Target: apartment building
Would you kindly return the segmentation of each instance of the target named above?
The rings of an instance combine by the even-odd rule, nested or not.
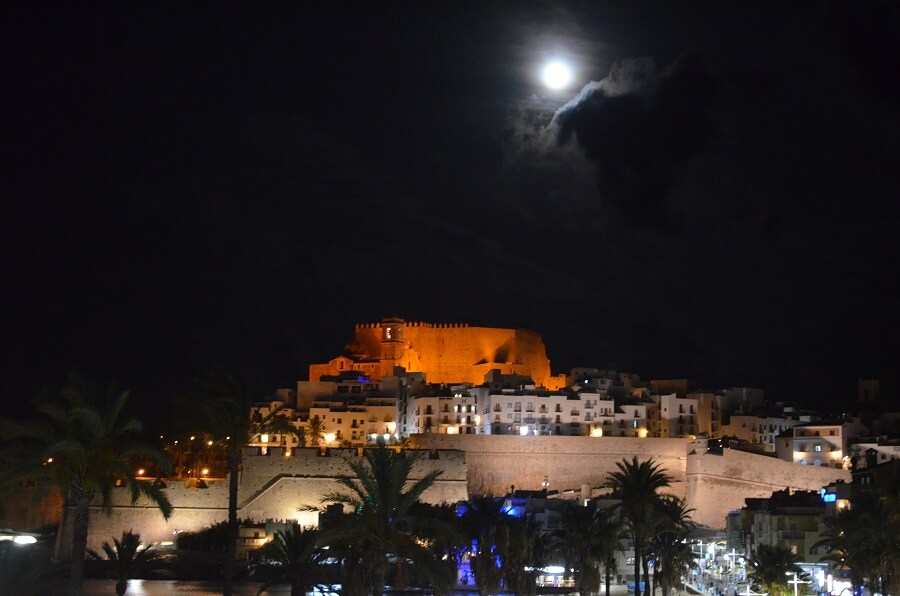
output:
[[[762,451],[769,453],[775,453],[776,438],[794,426],[801,423],[797,420],[783,417],[779,415],[768,415],[762,413],[758,414],[736,414],[731,416],[730,423],[721,428],[721,435],[735,438],[740,441],[745,442],[757,447]]]
[[[699,431],[698,418],[699,400],[691,397],[679,397],[677,393],[657,396],[659,417],[659,436],[671,438],[680,437],[696,436]]]
[[[864,434],[866,429],[859,421],[849,422],[830,422],[805,423],[794,426],[776,439],[776,456],[780,459],[803,465],[824,466],[849,469],[850,459],[848,451],[849,439]]]

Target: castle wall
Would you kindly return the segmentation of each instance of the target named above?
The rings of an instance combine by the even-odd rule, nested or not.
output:
[[[636,456],[640,461],[653,458],[674,481],[666,492],[685,498],[695,521],[711,528],[723,528],[728,511],[741,508],[748,497],[768,497],[775,489],[816,490],[836,480],[850,481],[850,473],[839,469],[792,464],[770,457],[725,448],[722,455],[707,453],[705,440],[649,439],[611,437],[454,435],[427,434],[410,436],[410,448],[428,450],[429,454],[418,461],[412,475],[415,480],[436,469],[444,471],[438,482],[422,496],[427,503],[453,503],[475,495],[505,495],[513,485],[518,489],[539,490],[546,476],[552,490],[582,490],[587,486],[594,495],[602,492],[609,473],[617,470],[616,464]],[[246,455],[240,482],[238,516],[258,521],[298,519],[298,510],[307,506],[320,507],[325,493],[344,490],[335,479],[341,475],[353,476],[349,462],[360,457],[357,449],[332,449],[322,456],[318,449],[295,449],[289,458],[281,457],[279,448],[270,448],[270,456]],[[166,491],[176,510],[167,522],[151,504],[142,500],[132,507],[127,489],[115,489],[112,516],[105,516],[98,508],[92,509],[89,547],[95,548],[128,528],[140,533],[146,542],[174,540],[176,531],[196,531],[227,518],[227,481],[211,481],[207,489],[188,488],[184,482],[171,482]],[[61,531],[64,545],[71,544],[71,515]]]
[[[617,463],[635,456],[640,460],[653,459],[674,480],[667,492],[681,497],[685,497],[685,463],[690,441],[683,439],[644,439],[611,437],[595,438],[567,436],[466,435],[424,434],[411,436],[408,443],[415,448],[463,450],[465,454],[470,495],[504,495],[514,486],[518,489],[539,490],[545,475],[550,482],[551,490],[581,489],[584,484],[596,489],[606,484],[608,474],[617,470]]]
[[[636,456],[640,460],[653,458],[674,481],[666,492],[686,499],[696,523],[713,528],[723,528],[728,511],[742,508],[746,497],[769,497],[771,492],[789,487],[798,490],[816,490],[836,480],[850,481],[850,473],[832,468],[798,465],[761,455],[726,449],[721,456],[707,453],[706,442],[683,439],[649,439],[609,437],[598,438],[557,436],[467,435],[426,434],[410,436],[410,444],[418,448],[464,450],[466,455],[470,495],[505,495],[513,485],[518,489],[539,490],[546,475],[552,490],[580,489],[585,484],[595,492],[605,484],[609,473],[617,470],[616,463]]]
[[[62,513],[63,501],[58,491],[54,489],[42,495],[36,494],[36,489],[32,487],[22,487],[5,495],[0,506],[0,527],[20,531],[30,531],[42,527],[58,524]]]
[[[541,336],[528,330],[479,327],[470,327],[464,324],[438,324],[406,322],[403,327],[403,339],[396,360],[388,360],[389,355],[383,353],[381,323],[357,325],[353,342],[349,346],[361,356],[381,360],[381,376],[390,375],[394,366],[402,366],[409,372],[425,372],[429,382],[440,383],[466,382],[476,384],[483,383],[483,365],[499,369],[506,374],[520,374],[530,376],[536,385],[556,389],[559,381],[550,375],[550,364]],[[340,372],[333,363],[314,364],[309,367],[311,382],[320,379],[322,375],[336,375]]]
[[[310,506],[323,509],[322,500],[327,493],[348,491],[335,480],[340,476],[355,476],[348,462],[361,457],[356,449],[334,449],[321,456],[318,449],[294,449],[291,457],[282,457],[280,448],[269,448],[269,456],[245,455],[238,493],[238,518],[255,520],[298,520],[298,509]],[[173,515],[166,521],[153,504],[143,497],[132,506],[128,489],[114,489],[113,505],[109,516],[96,507],[91,509],[88,548],[99,549],[101,544],[129,529],[140,533],[144,542],[174,541],[176,533],[197,531],[216,523],[227,520],[228,482],[224,480],[208,481],[208,489],[189,488],[186,481],[168,483],[165,493],[174,507]],[[432,487],[423,493],[422,501],[432,503],[454,503],[468,498],[464,454],[460,452],[439,452],[433,460],[428,453],[417,461],[410,476],[414,481],[439,468],[443,473]],[[58,539],[59,556],[68,557],[71,542],[72,516],[67,514]]]
[[[716,528],[723,528],[727,512],[744,507],[744,499],[769,497],[773,491],[789,488],[793,490],[817,490],[839,479],[850,483],[851,472],[833,468],[798,465],[771,457],[730,449],[724,449],[722,455],[710,454],[704,450],[688,456],[686,472],[688,504],[696,510],[691,515],[697,522]]]

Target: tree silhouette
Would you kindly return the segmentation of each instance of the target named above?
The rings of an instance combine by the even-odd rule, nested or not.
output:
[[[873,592],[894,594],[900,592],[900,509],[896,489],[892,486],[878,493],[872,490],[861,491],[852,501],[853,506],[825,519],[826,528],[821,539],[815,546],[824,547],[829,551],[825,558],[830,561],[833,568],[842,571],[849,570],[852,584],[857,589],[867,588]]]
[[[653,577],[654,589],[657,581],[662,589],[663,596],[667,596],[680,585],[682,576],[695,564],[689,545],[685,541],[695,524],[690,517],[692,509],[688,509],[684,500],[674,496],[663,496],[657,512],[656,525],[649,543],[654,562],[654,572]]]
[[[96,551],[89,549],[87,551],[91,558],[104,562],[109,576],[116,579],[116,595],[121,596],[126,593],[128,580],[137,577],[161,563],[161,558],[158,553],[149,547],[141,548],[140,535],[129,530],[123,532],[120,540],[114,537],[112,546],[107,540],[101,546],[105,558]]]
[[[613,496],[621,501],[619,507],[634,546],[634,562],[635,596],[640,596],[641,570],[645,560],[645,549],[656,522],[658,512],[662,505],[661,497],[658,491],[669,486],[672,479],[651,459],[639,462],[636,456],[630,461],[617,462],[617,471],[609,473],[608,479],[614,491]],[[649,593],[649,581],[645,580],[646,592]]]
[[[365,449],[363,460],[348,462],[356,477],[341,477],[339,481],[347,491],[328,493],[322,500],[327,503],[338,503],[350,508],[352,512],[339,527],[327,533],[327,542],[341,553],[349,582],[349,594],[363,593],[370,588],[375,596],[383,593],[389,565],[402,584],[405,563],[409,563],[437,586],[444,586],[452,581],[452,570],[419,539],[422,527],[428,522],[414,513],[413,506],[442,473],[437,469],[416,480],[410,478],[414,464],[423,453],[380,447]]]
[[[748,574],[752,578],[754,590],[766,592],[771,596],[788,596],[793,593],[788,582],[788,573],[796,573],[799,577],[803,577],[803,571],[798,564],[798,556],[792,553],[789,547],[774,545],[760,544],[748,561]]]
[[[132,505],[143,495],[158,507],[166,519],[173,510],[163,491],[148,480],[137,479],[133,466],[136,460],[152,461],[164,472],[169,471],[169,462],[163,455],[140,439],[141,425],[136,419],[126,418],[124,410],[130,393],[109,389],[103,394],[95,385],[76,372],[71,372],[66,385],[58,392],[42,392],[35,400],[36,417],[28,421],[6,423],[3,430],[5,457],[0,458],[7,466],[2,475],[35,482],[38,489],[54,488],[62,494],[66,507],[73,512],[72,562],[68,590],[71,595],[80,595],[89,525],[89,507],[99,497],[103,512],[110,513],[114,486],[122,486],[129,490]]]
[[[470,567],[480,596],[486,596],[500,591],[503,577],[501,566],[508,550],[509,534],[506,522],[507,515],[502,512],[502,501],[488,495],[470,499],[461,520],[465,532],[469,541],[464,556],[468,557]]]
[[[310,446],[318,447],[321,443],[326,429],[324,421],[317,416],[314,416],[308,421],[309,437]]]
[[[274,576],[265,581],[259,589],[259,594],[276,583],[285,582],[291,584],[291,596],[302,596],[315,587],[326,582],[325,569],[322,565],[324,554],[320,538],[322,533],[317,529],[300,527],[295,525],[289,531],[277,531],[272,541],[263,546],[260,554],[266,559],[277,563]]]
[[[193,427],[192,431],[205,432],[224,444],[229,480],[228,525],[229,536],[223,569],[223,596],[231,596],[238,529],[237,509],[239,474],[243,459],[243,449],[254,436],[267,433],[274,434],[292,434],[300,438],[300,432],[283,414],[279,409],[275,409],[265,416],[251,417],[250,411],[252,397],[244,382],[233,374],[222,369],[215,369],[205,377],[197,379],[193,391],[180,402],[180,419],[188,421]]]
[[[591,500],[583,507],[576,504],[563,510],[560,519],[560,530],[554,533],[557,552],[564,558],[567,577],[569,570],[573,570],[575,589],[582,594],[597,592],[601,579],[600,568],[605,557],[603,550],[604,544],[602,531],[597,527],[601,519],[597,501]]]

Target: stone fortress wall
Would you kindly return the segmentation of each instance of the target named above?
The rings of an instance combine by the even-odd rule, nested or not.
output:
[[[435,468],[444,471],[440,479],[423,497],[430,503],[453,503],[478,495],[504,495],[512,488],[539,491],[546,476],[551,490],[574,491],[573,496],[604,494],[608,473],[617,470],[617,463],[635,456],[640,460],[653,458],[674,480],[668,492],[686,499],[696,523],[721,530],[728,512],[742,507],[747,497],[768,497],[775,489],[816,490],[836,480],[850,481],[849,471],[794,464],[766,456],[725,449],[722,455],[708,453],[704,440],[555,436],[502,436],[426,434],[410,436],[409,447],[428,451],[415,466],[413,478],[420,478]],[[361,456],[358,449],[330,449],[324,457],[318,449],[295,449],[291,457],[282,457],[280,448],[270,448],[268,456],[250,455],[245,458],[239,486],[239,518],[257,521],[301,519],[298,509],[322,506],[324,494],[346,490],[335,479],[342,475],[353,476],[348,462]],[[112,515],[108,516],[96,508],[91,513],[90,549],[128,529],[140,532],[145,542],[170,541],[178,531],[196,531],[227,518],[227,481],[213,481],[206,489],[188,488],[183,481],[170,483],[166,491],[176,510],[167,522],[146,500],[131,506],[126,489],[116,491]],[[68,522],[61,533],[72,532]]]
[[[341,476],[355,476],[348,462],[362,457],[358,449],[328,449],[325,456],[318,448],[293,449],[291,457],[283,457],[281,448],[269,448],[267,456],[256,455],[256,448],[248,448],[245,453],[238,494],[238,518],[263,522],[267,520],[312,522],[308,514],[304,516],[300,510],[310,507],[322,509],[324,496],[331,492],[348,492],[336,479]],[[166,521],[157,508],[143,497],[133,506],[127,489],[116,489],[113,493],[113,506],[109,515],[97,507],[91,509],[88,548],[99,549],[102,543],[128,529],[140,533],[144,542],[174,541],[177,532],[194,532],[227,519],[228,493],[228,480],[208,481],[208,488],[194,488],[186,481],[168,482],[165,492],[174,508],[173,514]],[[442,474],[432,487],[423,493],[422,500],[431,503],[455,503],[468,498],[464,452],[443,451],[435,454],[425,453],[415,464],[410,479],[419,479],[434,470],[441,470]],[[67,515],[57,543],[61,549],[71,546],[72,516]],[[67,557],[67,550],[58,550],[58,556]]]
[[[410,444],[416,448],[460,450],[465,452],[470,495],[503,495],[514,485],[517,489],[540,490],[545,475],[549,481],[551,490],[585,492],[595,496],[607,492],[603,489],[608,473],[617,470],[617,463],[635,456],[640,460],[653,458],[674,481],[666,492],[686,499],[694,520],[701,525],[717,529],[724,528],[727,512],[744,507],[744,499],[751,497],[769,497],[774,490],[817,490],[836,480],[851,481],[850,472],[838,469],[794,464],[771,457],[727,449],[720,455],[708,453],[706,440],[613,437],[448,435],[429,434],[410,437]]]
[[[700,452],[688,456],[686,472],[687,484],[687,502],[697,510],[691,516],[702,523],[718,528],[724,527],[724,519],[730,511],[743,507],[745,498],[769,498],[772,492],[788,488],[792,490],[817,490],[835,481],[841,480],[849,483],[852,479],[849,471],[821,466],[795,464],[774,458],[732,449],[724,449],[722,455]]]
[[[584,484],[595,490],[605,484],[608,473],[618,470],[616,463],[635,456],[640,460],[653,458],[674,480],[670,493],[685,497],[685,463],[688,441],[684,439],[644,439],[613,437],[594,438],[578,436],[458,435],[438,434],[423,434],[410,436],[409,444],[415,448],[426,449],[452,449],[466,452],[469,495],[502,495],[509,491],[511,486],[526,490],[540,490],[545,476],[550,481],[550,490],[581,489]]]

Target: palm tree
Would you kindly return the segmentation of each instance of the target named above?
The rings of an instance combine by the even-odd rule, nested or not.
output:
[[[596,546],[598,550],[598,560],[603,565],[604,573],[605,594],[610,594],[611,577],[617,570],[617,556],[620,546],[619,540],[624,530],[622,518],[617,508],[608,508],[602,509],[598,507],[594,521],[597,538]]]
[[[320,445],[326,429],[324,421],[317,416],[313,416],[308,422],[310,446],[318,446]]]
[[[249,390],[241,379],[222,369],[215,369],[207,377],[196,380],[194,392],[181,402],[181,420],[188,420],[194,427],[192,431],[205,432],[224,443],[229,480],[228,524],[229,536],[223,569],[223,596],[231,596],[238,531],[237,509],[239,474],[243,460],[243,449],[254,436],[262,434],[288,434],[300,437],[300,433],[283,414],[279,409],[273,409],[268,415],[251,418],[250,410],[252,398]]]
[[[132,505],[143,495],[157,506],[167,520],[173,509],[163,491],[151,481],[135,478],[134,460],[153,461],[164,472],[169,471],[169,462],[163,455],[140,439],[141,425],[137,420],[125,418],[124,410],[130,393],[110,389],[103,396],[94,384],[74,372],[69,374],[68,383],[57,393],[42,392],[35,400],[36,418],[23,422],[7,424],[4,430],[5,449],[17,454],[16,462],[3,471],[7,476],[35,482],[39,489],[57,489],[62,495],[66,508],[73,511],[72,563],[67,593],[80,595],[88,533],[90,505],[99,497],[103,512],[111,512],[113,487],[120,485],[129,489]]]
[[[479,538],[474,546],[475,550],[469,557],[471,571],[474,577],[476,588],[480,596],[486,596],[499,592],[503,582],[503,573],[501,567],[503,559],[509,547],[509,531],[507,526],[495,525],[482,529],[479,534]]]
[[[322,502],[343,504],[355,512],[349,516],[349,522],[328,533],[328,543],[337,547],[343,555],[345,567],[351,573],[350,592],[370,588],[375,596],[381,596],[390,565],[396,571],[402,571],[403,563],[409,562],[437,585],[443,586],[452,582],[452,575],[445,564],[417,539],[424,521],[414,514],[412,507],[441,474],[439,470],[432,471],[417,481],[410,478],[413,467],[422,454],[380,447],[366,449],[363,460],[348,462],[356,477],[342,477],[338,480],[348,492],[332,492],[325,495]],[[367,585],[359,586],[360,579]]]
[[[631,461],[625,460],[617,463],[618,470],[608,474],[608,479],[613,489],[613,496],[622,501],[619,505],[634,547],[634,564],[635,596],[641,596],[641,567],[645,562],[645,549],[655,521],[656,512],[661,507],[661,499],[658,491],[669,486],[672,479],[651,459],[639,462],[636,456]],[[649,584],[646,580],[646,592],[649,593]]]
[[[121,540],[113,537],[113,545],[105,541],[101,547],[106,556],[105,558],[95,551],[90,549],[87,551],[91,558],[105,562],[110,576],[116,579],[116,595],[121,596],[126,593],[128,580],[139,576],[145,571],[161,562],[161,556],[149,547],[141,548],[140,535],[129,530],[122,533]]]
[[[263,557],[278,564],[276,576],[263,583],[259,590],[260,594],[275,583],[286,582],[291,584],[291,596],[302,596],[316,586],[326,582],[326,575],[322,563],[324,559],[319,529],[301,528],[295,525],[288,532],[277,531],[273,540],[264,546],[261,553]]]
[[[470,499],[461,520],[465,532],[470,543],[462,556],[468,556],[470,567],[480,596],[498,592],[502,588],[502,575],[501,566],[508,550],[509,534],[506,522],[508,516],[502,512],[502,501],[488,495]]]
[[[695,564],[689,546],[685,541],[691,530],[695,525],[690,516],[692,509],[688,508],[684,500],[674,496],[662,496],[661,506],[657,512],[657,525],[649,544],[654,557],[654,573],[653,577],[654,589],[657,581],[662,589],[662,595],[666,596],[681,583],[681,577]]]
[[[549,549],[549,536],[541,532],[540,524],[532,517],[521,518],[509,518],[509,535],[506,556],[503,561],[504,581],[504,588],[518,595],[533,596],[536,592],[536,580],[546,562]]]
[[[853,499],[852,508],[846,509],[834,516],[825,518],[826,529],[822,538],[815,546],[824,546],[830,552],[825,558],[831,562],[834,568],[843,570],[849,568],[854,588],[868,587],[872,592],[887,593],[900,593],[900,520],[891,489],[879,494],[873,491],[862,492]]]
[[[560,530],[555,534],[558,551],[564,558],[566,571],[573,569],[575,588],[581,594],[589,594],[597,591],[601,578],[600,572],[603,535],[597,530],[597,523],[600,519],[597,501],[592,500],[584,507],[575,504],[563,510],[560,520]]]
[[[410,515],[418,521],[415,533],[417,541],[430,551],[435,559],[440,561],[447,569],[442,572],[452,579],[456,577],[457,567],[457,555],[467,544],[465,533],[461,527],[456,504],[434,504],[417,501],[409,510]],[[431,581],[428,573],[421,574],[418,569],[407,566],[409,585],[427,585]]]
[[[792,592],[788,582],[788,574],[795,573],[800,577],[804,574],[798,563],[798,555],[792,553],[789,547],[783,546],[760,544],[748,561],[750,569],[748,573],[753,579],[753,586],[755,590],[764,592],[772,596],[789,596]]]

